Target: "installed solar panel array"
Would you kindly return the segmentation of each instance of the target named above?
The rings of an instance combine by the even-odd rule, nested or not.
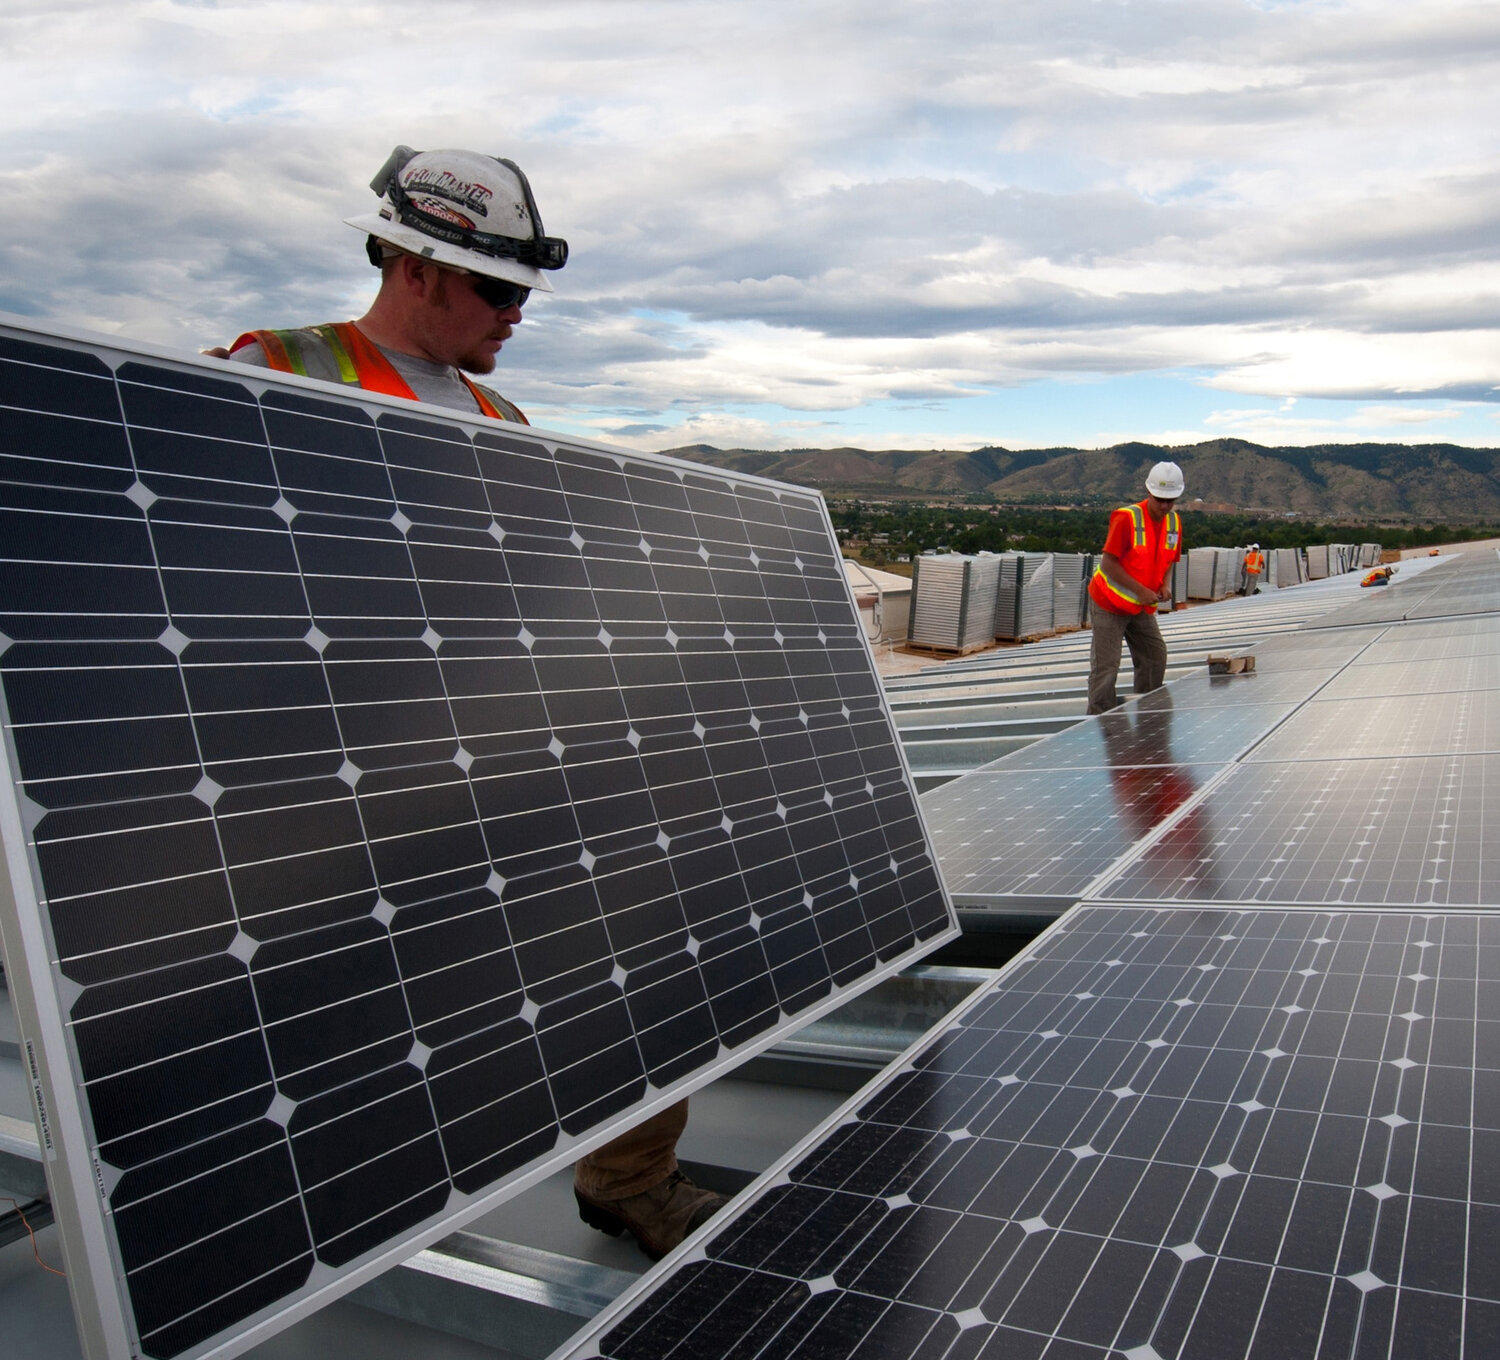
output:
[[[1261,652],[1253,679],[1193,677],[1140,703],[1121,753],[1136,764],[1079,766],[1109,724],[1098,721],[1029,748],[1011,780],[1004,760],[942,788],[944,872],[957,836],[982,844],[981,818],[959,823],[963,802],[1051,806],[1046,778],[1082,811],[1023,849],[1022,865],[1049,849],[1103,900],[1077,904],[967,1004],[771,1172],[748,1202],[601,1319],[569,1356],[677,1360],[704,1355],[1012,1360],[1435,1360],[1500,1353],[1500,913],[1493,863],[1490,690],[1500,690],[1500,669],[1465,666],[1496,621],[1476,619],[1317,634]],[[1355,673],[1405,667],[1412,646],[1434,656],[1400,723],[1322,695]],[[1087,838],[1124,821],[1153,777],[1164,807],[1140,819],[1131,846],[1100,871]],[[978,847],[1000,863],[1023,832],[1021,818]],[[1213,712],[1223,723],[1188,723],[1165,744],[1158,719]],[[1460,600],[1483,596],[1468,568],[1446,573]],[[1423,611],[1440,609],[1443,577],[1431,576],[1421,594]],[[989,900],[1005,909],[1021,896],[1012,880],[999,880]],[[1179,800],[1171,791],[1187,776],[1201,780]],[[1199,753],[1226,764],[1182,764]]]
[[[768,1042],[951,934],[952,920],[820,499],[792,488],[544,439],[487,422],[413,415],[409,406],[8,333],[0,339],[0,654],[10,791],[1,807],[15,901],[3,904],[9,971],[35,1057],[82,1332],[92,1354],[174,1356],[263,1334],[298,1301],[345,1286]]]

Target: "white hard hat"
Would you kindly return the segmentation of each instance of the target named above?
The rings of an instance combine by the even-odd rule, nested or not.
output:
[[[378,211],[346,219],[346,224],[401,250],[457,268],[544,291],[553,291],[543,272],[559,269],[567,262],[567,242],[545,235],[527,177],[512,161],[464,150],[444,150],[418,153],[405,146],[397,146],[370,184],[383,199]],[[371,242],[371,260],[379,264],[380,250]]]
[[[1171,462],[1160,462],[1152,467],[1146,479],[1145,487],[1151,495],[1164,499],[1175,499],[1181,496],[1185,486],[1183,474],[1179,466]]]

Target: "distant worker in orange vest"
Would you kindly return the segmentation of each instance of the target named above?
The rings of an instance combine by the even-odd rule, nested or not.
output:
[[[1265,556],[1260,549],[1258,544],[1251,544],[1246,554],[1244,565],[1245,573],[1245,582],[1242,593],[1246,596],[1254,594],[1265,568]]]
[[[380,290],[366,314],[357,320],[289,330],[257,330],[241,335],[228,352],[236,361],[526,424],[519,407],[466,375],[492,373],[499,350],[522,319],[522,309],[533,290],[553,291],[544,271],[561,269],[569,256],[566,241],[545,235],[527,177],[512,161],[460,149],[417,153],[400,145],[370,183],[382,200],[377,210],[345,220],[366,235],[367,257],[381,272]]]
[[[355,321],[289,330],[256,330],[241,336],[229,350],[208,351],[218,357],[514,422],[529,423],[516,405],[466,376],[493,372],[498,352],[511,335],[532,290],[553,291],[545,273],[562,268],[569,256],[566,241],[545,234],[528,179],[514,162],[464,150],[419,152],[398,146],[370,184],[381,200],[377,210],[345,220],[367,234],[366,253],[381,273],[380,290],[366,314]],[[584,1222],[614,1236],[629,1231],[652,1258],[664,1255],[723,1206],[726,1197],[698,1186],[679,1170],[675,1149],[688,1119],[688,1101],[683,1098],[587,1155],[575,1165],[575,1197]]]
[[[1115,692],[1123,645],[1128,644],[1133,664],[1135,693],[1145,694],[1163,685],[1168,651],[1155,617],[1158,604],[1170,598],[1169,572],[1182,553],[1181,518],[1173,506],[1184,491],[1183,471],[1173,462],[1157,463],[1146,478],[1147,499],[1113,511],[1100,561],[1089,583],[1092,638],[1087,713],[1105,713],[1122,703]]]

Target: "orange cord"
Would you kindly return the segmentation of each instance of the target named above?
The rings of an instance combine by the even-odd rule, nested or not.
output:
[[[66,1278],[65,1272],[58,1270],[42,1261],[39,1253],[35,1234],[25,1216],[20,1203],[13,1198],[5,1196],[0,1196],[0,1200],[11,1203],[17,1215],[30,1236],[34,1257],[38,1266],[50,1273]]]

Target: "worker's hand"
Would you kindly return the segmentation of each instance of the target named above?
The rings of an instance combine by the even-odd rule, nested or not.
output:
[[[225,347],[220,346],[201,350],[200,353],[205,356],[225,360],[231,359],[230,351]]]
[[[1156,603],[1164,603],[1170,601],[1171,597],[1170,587],[1165,584],[1156,596]]]

